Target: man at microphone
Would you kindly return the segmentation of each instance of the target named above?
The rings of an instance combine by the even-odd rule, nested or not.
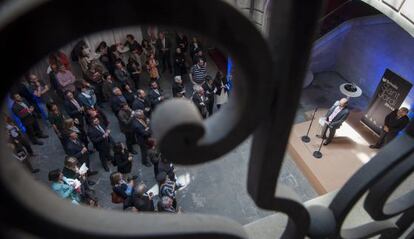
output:
[[[325,123],[323,127],[322,126],[322,131],[321,135],[317,135],[315,136],[322,138],[327,140],[322,144],[327,145],[332,141],[336,131],[348,117],[350,112],[348,108],[347,109],[348,101],[346,98],[342,98],[342,99],[338,101],[330,108],[325,116]],[[326,139],[326,134],[329,129],[329,134],[327,138]]]

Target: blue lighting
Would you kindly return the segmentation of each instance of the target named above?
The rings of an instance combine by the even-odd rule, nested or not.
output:
[[[227,76],[228,88],[230,92],[232,88],[232,69],[233,63],[230,57],[228,57],[227,62],[227,71],[226,78]]]

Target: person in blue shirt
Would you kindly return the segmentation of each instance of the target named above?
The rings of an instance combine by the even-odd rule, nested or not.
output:
[[[74,186],[68,184],[68,179],[64,177],[60,169],[57,169],[50,171],[48,175],[49,181],[51,181],[52,182],[51,187],[53,191],[57,193],[58,196],[64,199],[70,199],[73,204],[78,205],[79,205],[80,201],[80,196],[78,192],[75,188]]]

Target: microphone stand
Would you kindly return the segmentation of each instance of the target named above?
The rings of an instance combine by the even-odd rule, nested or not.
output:
[[[307,131],[306,135],[302,136],[301,139],[304,143],[309,143],[310,141],[310,137],[308,136],[312,125],[315,117],[315,115],[318,109],[318,107],[316,107],[313,113],[312,118]]]
[[[327,129],[328,131],[328,126],[327,126],[322,135],[322,141],[321,142],[317,151],[314,151],[313,154],[314,157],[319,159],[320,158],[324,155],[321,153],[321,149],[323,144],[325,140],[325,138],[323,136],[325,136]]]

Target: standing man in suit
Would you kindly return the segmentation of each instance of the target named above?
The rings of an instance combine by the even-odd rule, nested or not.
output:
[[[100,124],[100,122],[98,118],[93,118],[92,123],[88,128],[87,132],[88,136],[93,143],[94,146],[99,153],[100,160],[103,167],[108,173],[109,169],[109,168],[107,164],[107,161],[112,161],[113,159],[110,153],[111,145],[111,141],[110,130],[105,127],[105,126]]]
[[[118,113],[120,109],[122,104],[127,102],[126,98],[123,96],[122,92],[118,87],[114,87],[112,93],[113,91],[113,96],[112,96],[110,101],[111,107],[112,110],[115,115],[118,115]]]
[[[73,119],[77,119],[79,123],[79,125],[83,130],[84,126],[84,114],[85,110],[84,107],[80,101],[76,99],[71,91],[67,91],[66,90],[65,95],[64,107],[69,116]]]
[[[78,135],[75,131],[71,131],[68,136],[67,144],[66,147],[68,156],[74,157],[77,158],[79,165],[77,166],[81,166],[84,162],[89,169],[88,172],[88,176],[89,176],[93,175],[98,173],[97,172],[91,170],[90,165],[89,153],[87,147],[78,139]]]
[[[137,140],[137,142],[140,147],[142,164],[146,166],[147,167],[151,167],[152,164],[148,161],[147,152],[148,151],[147,147],[146,142],[151,135],[151,130],[149,126],[149,120],[147,120],[142,110],[137,110],[134,114],[134,118],[132,122],[132,128]]]
[[[160,61],[162,62],[162,72],[164,73],[166,69],[167,65],[170,73],[171,75],[172,73],[171,55],[170,48],[171,50],[171,42],[166,38],[164,33],[163,32],[159,32],[159,37],[156,42],[156,47]]]
[[[134,101],[132,105],[132,110],[143,110],[146,117],[149,117],[151,113],[151,106],[150,102],[146,99],[146,94],[144,90],[140,89],[138,89],[137,92],[137,97]]]
[[[207,98],[208,99],[207,108],[209,114],[209,118],[213,113],[214,103],[214,96],[217,90],[215,86],[213,78],[211,76],[207,75],[205,81],[202,85],[202,87]]]
[[[43,143],[39,140],[36,138],[48,138],[48,136],[43,133],[40,128],[36,118],[35,119],[34,112],[34,107],[30,105],[17,93],[14,93],[11,98],[14,102],[12,106],[12,110],[15,115],[19,118],[26,129],[26,132],[29,137],[29,138],[33,144],[35,144],[42,145]]]
[[[114,73],[115,77],[117,78],[121,85],[121,87],[125,86],[127,84],[131,86],[134,85],[131,77],[128,71],[123,64],[124,63],[120,60],[117,60],[115,64],[116,67]]]
[[[395,110],[387,115],[384,121],[384,125],[381,132],[380,137],[376,143],[376,144],[368,146],[371,148],[380,148],[385,144],[389,143],[391,141],[397,136],[399,132],[405,128],[408,124],[409,123],[409,119],[407,115],[409,111],[407,108],[403,107],[402,106],[399,110]]]
[[[326,140],[323,144],[328,145],[332,140],[334,136],[336,131],[348,117],[350,112],[348,108],[347,109],[348,101],[346,98],[342,98],[339,102],[340,103],[336,103],[330,108],[325,116],[326,117],[326,121],[324,126],[322,129],[322,135],[323,136],[317,135],[317,137],[321,137],[324,139],[326,138],[326,134],[329,128],[329,134]]]
[[[209,99],[208,98],[205,94],[204,89],[200,86],[196,85],[198,86],[195,86],[195,91],[197,91],[193,94],[192,99],[193,103],[195,104],[203,118],[203,119],[207,118],[208,111],[207,107],[209,103]]]
[[[158,84],[157,82],[153,81],[150,86],[152,86],[151,87],[148,92],[148,96],[151,106],[152,109],[156,109],[154,108],[163,101],[165,97],[163,95],[162,90],[159,89]]]
[[[129,104],[123,103],[119,112],[118,111],[118,116],[119,124],[121,132],[125,135],[127,148],[129,152],[133,154],[137,154],[137,153],[133,148],[133,144],[135,144],[135,137],[131,124],[133,119],[132,115],[132,111],[128,105]]]

